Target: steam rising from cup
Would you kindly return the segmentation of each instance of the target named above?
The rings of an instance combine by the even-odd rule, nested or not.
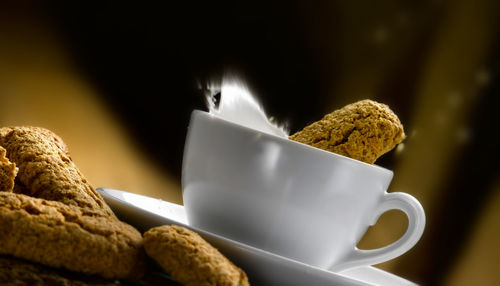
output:
[[[269,134],[287,138],[288,134],[284,127],[273,123],[266,115],[262,107],[251,93],[247,87],[242,81],[235,78],[224,78],[220,87],[213,84],[208,87],[209,93],[206,99],[209,111],[209,113],[231,122]],[[220,98],[217,106],[217,96],[220,93]]]

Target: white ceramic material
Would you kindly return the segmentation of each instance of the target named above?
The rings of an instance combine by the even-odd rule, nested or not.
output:
[[[278,285],[297,286],[310,285],[319,286],[326,285],[356,285],[413,286],[417,284],[372,266],[364,266],[350,269],[340,273],[335,273],[270,253],[188,225],[186,223],[185,211],[183,206],[136,194],[107,188],[100,188],[98,190],[117,216],[123,220],[133,225],[141,231],[145,231],[152,227],[168,224],[180,225],[191,229],[197,232],[237,265],[246,271],[252,285]]]
[[[235,124],[208,113],[195,110],[192,115],[185,146],[182,177],[183,197],[189,225],[295,260],[325,269],[342,270],[357,266],[377,264],[399,256],[409,250],[419,239],[424,229],[425,215],[420,203],[407,193],[386,193],[393,176],[392,171],[373,165],[368,164],[280,137],[264,133]],[[409,224],[406,233],[397,241],[385,247],[373,250],[360,250],[355,247],[368,227],[374,224],[382,213],[394,209],[407,213]]]

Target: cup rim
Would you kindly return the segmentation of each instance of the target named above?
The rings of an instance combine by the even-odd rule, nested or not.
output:
[[[391,176],[393,176],[393,171],[375,164],[371,164],[358,160],[345,156],[332,152],[315,147],[299,142],[290,139],[286,137],[282,137],[272,134],[263,132],[243,125],[232,122],[221,117],[216,114],[201,110],[193,110],[191,117],[198,116],[203,116],[207,118],[213,118],[233,127],[242,129],[248,132],[252,132],[257,133],[262,135],[260,136],[267,136],[276,140],[280,140],[286,144],[291,144],[307,150],[310,152],[322,152],[326,156],[332,156],[338,159],[350,161],[352,163],[358,164],[361,167],[370,168],[387,173]]]

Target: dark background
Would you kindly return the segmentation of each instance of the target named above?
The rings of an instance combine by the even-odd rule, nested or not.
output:
[[[219,81],[227,73],[239,75],[259,98],[267,114],[287,124],[292,133],[321,118],[324,114],[351,102],[368,97],[387,104],[398,114],[409,136],[405,144],[408,153],[398,155],[393,152],[381,158],[376,164],[394,170],[397,178],[399,166],[414,166],[411,180],[406,181],[411,193],[421,200],[426,210],[428,220],[424,237],[413,250],[385,269],[424,285],[437,285],[449,283],[471,243],[483,243],[472,239],[489,201],[498,193],[498,96],[500,84],[498,77],[500,66],[498,8],[497,2],[484,0],[473,3],[462,1],[419,1],[412,4],[395,1],[321,1],[314,3],[306,1],[216,1],[173,1],[169,3],[145,2],[81,2],[67,1],[18,5],[13,9],[35,11],[52,27],[84,79],[97,89],[110,110],[118,116],[137,145],[168,174],[180,179],[183,147],[190,114],[194,108],[206,110],[202,86],[211,81]],[[428,190],[411,190],[411,184],[433,171],[432,166],[438,166],[442,179]],[[448,79],[445,70],[458,73],[450,81],[455,81],[460,96],[437,93],[435,98],[425,93],[440,89],[440,79]],[[455,105],[458,100],[462,107],[446,115],[455,125],[441,126],[441,117],[430,108],[445,102]],[[454,140],[443,142],[443,135],[462,125],[467,126],[465,143]],[[492,251],[480,259],[483,268],[497,258],[498,245],[490,245]],[[457,18],[469,21],[462,37],[454,36]],[[498,221],[494,222],[486,237],[499,237]],[[418,148],[413,137],[417,129],[419,134],[427,134]],[[442,70],[436,57],[451,58]],[[485,282],[497,281],[498,273],[488,273]],[[477,66],[460,64],[476,56]],[[475,34],[484,41],[474,45]],[[443,160],[441,154],[448,150],[452,153]],[[436,153],[428,151],[436,145]],[[426,119],[436,116],[436,121]]]
[[[174,1],[168,4],[148,3],[123,3],[77,4],[71,2],[55,6],[53,11],[54,19],[64,36],[75,60],[92,82],[107,94],[105,98],[147,148],[170,171],[179,175],[185,134],[190,113],[194,109],[205,109],[204,92],[200,87],[211,81],[219,82],[225,73],[236,74],[245,79],[254,93],[258,95],[267,113],[289,123],[292,130],[299,130],[305,122],[314,120],[323,114],[322,101],[329,83],[322,71],[323,59],[310,51],[301,22],[311,20],[297,10],[298,3],[269,1],[269,3],[248,2]]]

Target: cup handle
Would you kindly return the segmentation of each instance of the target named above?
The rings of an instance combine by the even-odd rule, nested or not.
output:
[[[425,213],[419,201],[412,196],[408,194],[400,192],[386,193],[375,211],[375,215],[371,225],[375,225],[380,215],[390,210],[401,210],[407,215],[409,223],[405,234],[396,241],[389,245],[377,249],[367,250],[361,250],[356,247],[345,257],[341,263],[330,267],[331,272],[339,272],[351,268],[361,266],[378,264],[395,258],[403,254],[413,247],[419,240],[423,232],[425,225]]]

